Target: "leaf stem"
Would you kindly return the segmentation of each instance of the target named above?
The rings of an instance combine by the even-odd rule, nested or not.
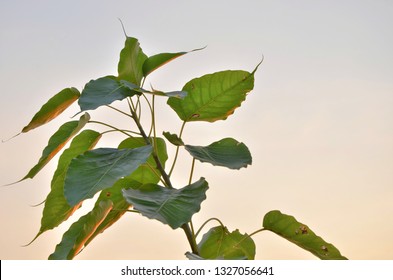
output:
[[[140,212],[136,210],[132,210],[128,209],[126,210],[118,209],[114,209],[112,210],[123,211],[134,213],[140,214]]]
[[[88,123],[91,123],[98,124],[112,128],[113,130],[124,134],[128,136],[129,137],[133,137],[132,135],[126,132],[128,130],[123,130],[108,124],[98,121],[88,121]]]
[[[213,220],[218,222],[221,226],[223,228],[225,228],[224,224],[217,218],[213,217],[214,218],[211,218],[204,222],[198,230],[195,235],[195,239],[198,236],[201,231],[206,225],[207,224],[211,221],[213,221]]]
[[[172,166],[169,173],[169,177],[170,177],[173,171],[177,161],[179,151],[180,147],[181,146],[177,146],[174,159]],[[184,121],[181,127],[179,135],[179,138],[181,138],[186,124],[186,122]]]
[[[260,232],[265,231],[268,229],[262,228],[258,230],[257,230],[252,233],[248,235],[250,237]]]
[[[133,117],[131,115],[125,112],[114,107],[110,105],[105,105],[108,107],[120,113],[129,117]]]
[[[193,253],[199,255],[198,249],[195,238],[187,222],[180,227],[184,230],[188,241]],[[157,168],[160,172],[165,183],[167,187],[172,189],[173,188],[172,184],[168,175],[165,171],[159,159],[155,150],[155,148],[152,153],[152,155],[156,163],[157,167]],[[146,143],[146,144],[151,145],[151,143],[150,139],[146,134],[141,124],[137,114],[135,110],[132,109],[132,102],[131,105],[129,100],[129,104],[132,117]]]
[[[195,167],[195,159],[193,156],[191,169],[190,173],[189,182],[188,184],[191,184],[192,183],[192,179]]]
[[[167,173],[165,171],[159,159],[155,150],[154,148],[152,154],[157,166],[157,168],[160,172],[165,183],[168,188],[173,188],[172,184]],[[139,131],[140,131],[141,135],[144,139],[147,145],[151,145],[152,144],[149,137],[146,134],[142,126],[135,110],[131,110],[132,117],[137,126]]]
[[[190,228],[188,224],[183,224],[182,227],[187,237],[187,238],[192,250],[192,253],[199,255],[199,252],[198,247],[195,240],[196,236],[193,235]]]
[[[108,133],[117,132],[119,132],[119,130],[113,129],[109,130],[108,130],[101,133],[101,135]],[[138,135],[140,135],[140,133],[134,131],[128,130],[122,130],[122,131],[135,134]]]

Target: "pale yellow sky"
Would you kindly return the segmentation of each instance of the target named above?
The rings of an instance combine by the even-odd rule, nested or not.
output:
[[[205,177],[210,186],[200,212],[193,217],[197,227],[210,217],[218,217],[231,229],[250,233],[261,227],[263,215],[274,208],[293,215],[325,239],[338,247],[342,254],[351,259],[393,259],[393,171],[393,33],[393,3],[389,1],[91,1],[32,1],[6,0],[0,2],[0,78],[2,90],[0,139],[6,139],[20,131],[44,102],[63,88],[74,86],[81,90],[90,79],[116,73],[119,53],[123,45],[124,36],[117,18],[121,18],[129,35],[138,38],[145,53],[186,51],[207,45],[205,50],[186,55],[152,74],[149,79],[155,89],[178,90],[189,80],[204,74],[229,69],[241,69],[252,71],[263,55],[264,61],[255,76],[255,87],[241,107],[225,122],[191,124],[186,127],[184,141],[189,144],[206,145],[225,137],[232,137],[247,144],[253,156],[253,165],[238,172],[199,163],[194,178]],[[45,259],[51,254],[62,235],[78,215],[54,230],[46,233],[28,247],[21,247],[35,236],[40,226],[42,206],[30,207],[45,200],[57,162],[57,157],[33,180],[28,180],[13,186],[0,188],[0,219],[2,226],[0,237],[0,259]],[[90,244],[76,259],[185,259],[184,254],[189,248],[183,232],[137,215],[127,214],[120,221]],[[0,145],[1,185],[20,180],[38,160],[50,136],[79,109],[75,105],[52,123]],[[269,232],[264,232],[254,237],[258,259],[316,259],[313,255]],[[180,122],[162,98],[158,103],[158,118],[159,131],[179,132]],[[180,187],[186,184],[191,160],[182,152],[178,170],[174,173],[174,182]],[[116,146],[122,137],[105,137],[99,146]],[[104,108],[91,114],[98,120],[113,116]],[[92,201],[85,204],[79,215],[91,209]],[[125,120],[121,118],[113,121],[120,123]],[[169,154],[173,159],[173,148]]]

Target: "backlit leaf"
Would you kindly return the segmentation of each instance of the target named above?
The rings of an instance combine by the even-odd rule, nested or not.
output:
[[[120,59],[118,65],[118,76],[119,80],[124,80],[132,83],[138,86],[140,86],[143,75],[144,77],[143,70],[143,65],[147,58],[147,57],[143,52],[137,39],[130,37],[126,37],[125,45],[120,54]]]
[[[80,95],[79,91],[75,88],[66,88],[48,100],[34,116],[28,125],[23,128],[22,131],[24,133],[29,131],[42,125],[47,123],[55,118],[71,105],[74,101],[78,99]]]
[[[128,176],[142,164],[146,162],[152,151],[152,146],[145,146],[140,148],[130,149],[101,148],[89,151],[73,159],[70,164],[65,179],[64,192],[67,202],[72,206],[76,205],[87,198],[91,198],[99,191],[112,186],[117,181],[123,177]]]
[[[145,77],[149,75],[152,72],[169,62],[181,56],[190,52],[192,52],[204,49],[205,48],[199,48],[201,49],[197,49],[187,52],[167,53],[163,53],[157,54],[147,58],[143,65],[143,73]]]
[[[299,222],[292,216],[284,214],[277,210],[275,210],[266,214],[263,221],[263,226],[264,228],[273,232],[304,249],[310,252],[319,258],[325,260],[342,260],[346,258],[340,254],[339,250],[329,243],[328,243],[318,236],[307,226]]]
[[[254,74],[257,68],[251,73],[239,70],[235,71],[224,71],[206,75],[192,80],[185,85],[182,90],[187,92],[187,96],[183,99],[169,98],[167,102],[183,121],[204,121],[213,122],[219,120],[225,120],[229,115],[233,114],[234,110],[245,100],[247,93],[253,89],[254,85]]]
[[[219,166],[223,166],[232,169],[239,169],[248,165],[252,163],[252,158],[250,153],[248,149],[245,144],[239,142],[232,138],[226,138],[219,141],[213,143],[205,147],[201,146],[197,146],[185,145],[185,149],[195,158],[203,162],[207,162]]]
[[[68,219],[79,206],[77,205],[70,207],[65,198],[64,193],[64,182],[66,173],[71,160],[81,154],[94,147],[101,137],[101,134],[92,130],[84,130],[72,140],[69,148],[65,150],[59,159],[58,165],[51,182],[51,190],[46,199],[41,222],[41,227],[36,237],[36,238],[45,231],[52,229]]]
[[[138,92],[132,90],[132,84],[128,82],[126,84],[118,81],[112,77],[104,77],[96,80],[92,80],[86,84],[84,88],[78,101],[81,111],[92,110],[104,105],[108,105],[115,101],[124,99],[134,95]],[[138,87],[134,85],[136,89]]]
[[[111,200],[113,204],[113,208],[108,214],[103,221],[97,228],[95,232],[89,238],[84,245],[86,246],[99,234],[111,226],[116,222],[126,213],[130,206],[130,205],[125,199],[122,194],[122,189],[135,188],[139,188],[142,184],[129,178],[122,178],[113,185],[112,187],[102,190],[99,196],[95,205],[97,205],[102,201]]]
[[[86,112],[80,119],[79,121],[71,121],[66,123],[61,126],[55,134],[50,137],[48,144],[43,151],[42,155],[38,162],[29,172],[22,180],[29,178],[33,178],[57,153],[64,147],[67,142],[83,128],[85,124],[89,121],[90,117]]]
[[[190,221],[192,216],[200,210],[200,205],[206,198],[206,192],[208,188],[208,184],[203,177],[195,183],[186,186],[180,189],[174,189],[166,188],[153,184],[147,184],[143,185],[138,189],[133,189],[123,190],[123,194],[128,203],[133,205],[134,209],[140,211],[142,215],[151,219],[155,219],[165,224],[168,224],[171,228],[175,229]]]
[[[254,260],[256,251],[254,240],[246,234],[242,234],[237,230],[230,233],[226,227],[219,226],[210,229],[203,237],[200,243],[198,244],[200,256],[206,259],[214,259],[237,260]]]
[[[179,52],[177,53],[163,53],[157,54],[147,58],[143,65],[143,72],[145,77],[158,68],[175,59],[187,53],[188,52]]]
[[[49,257],[50,260],[69,260],[74,258],[83,248],[86,242],[95,232],[97,228],[103,221],[113,207],[112,201],[108,200],[105,200],[96,205],[91,212],[81,217],[77,222],[73,223],[67,232],[65,232],[60,243],[56,247],[54,252]]]

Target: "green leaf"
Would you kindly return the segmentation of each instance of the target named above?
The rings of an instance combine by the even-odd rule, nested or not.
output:
[[[134,95],[138,92],[132,90],[133,87],[138,88],[137,86],[127,82],[127,84],[118,81],[112,77],[104,77],[96,80],[92,80],[86,84],[84,88],[78,101],[81,111],[92,110],[104,105],[108,105],[115,101],[124,99]]]
[[[143,184],[152,183],[159,183],[161,175],[159,170],[156,167],[156,163],[152,155],[148,159],[146,163],[141,164],[128,178],[139,182]],[[155,150],[160,161],[162,166],[165,167],[165,164],[168,158],[166,146],[165,141],[161,138],[156,138],[155,145]],[[122,149],[128,148],[129,149],[141,147],[145,145],[145,140],[141,137],[131,137],[133,138],[128,138],[121,142],[117,148]],[[154,143],[153,137],[149,140]]]
[[[184,146],[184,143],[181,138],[179,138],[176,134],[172,134],[168,132],[163,132],[164,137],[172,144],[176,146]]]
[[[44,232],[54,228],[66,220],[79,208],[79,204],[72,207],[66,201],[64,194],[64,182],[66,173],[71,160],[81,154],[94,147],[101,137],[101,134],[92,130],[85,130],[75,137],[71,143],[69,148],[65,150],[59,159],[58,165],[51,182],[51,190],[46,199],[41,222],[41,227],[35,239]]]
[[[62,125],[54,135],[52,135],[48,142],[48,144],[43,151],[42,155],[38,162],[21,181],[29,178],[33,178],[53,157],[64,147],[67,142],[83,128],[90,118],[89,114],[85,113],[80,119],[79,121],[71,121],[66,123]]]
[[[163,53],[157,54],[147,58],[143,65],[143,72],[145,77],[147,77],[150,73],[154,71],[160,67],[181,56],[190,52],[192,52],[204,49],[205,48],[198,48],[200,49],[195,49],[191,51],[187,52],[167,53]]]
[[[55,118],[71,105],[74,101],[78,99],[80,95],[79,91],[75,88],[66,88],[48,100],[34,116],[28,125],[23,128],[21,132],[25,133],[31,130],[47,123]]]
[[[216,142],[215,142],[206,147],[198,146],[185,145],[185,149],[195,158],[203,162],[207,162],[219,166],[223,166],[232,169],[239,169],[247,166],[252,163],[252,158],[250,153],[248,149],[245,144],[239,142],[232,138],[226,138]]]
[[[77,222],[73,223],[67,232],[65,232],[60,243],[56,247],[54,252],[49,257],[50,260],[69,260],[74,258],[84,247],[85,243],[96,230],[108,214],[113,207],[111,200],[101,201],[101,202],[93,208],[93,210],[84,216],[81,217]]]
[[[174,189],[166,188],[153,184],[147,184],[143,185],[138,189],[133,189],[123,190],[123,195],[128,202],[133,205],[134,209],[140,211],[142,215],[151,219],[155,219],[165,224],[168,224],[171,228],[175,229],[190,221],[193,214],[197,213],[200,209],[200,205],[206,198],[206,192],[208,188],[208,184],[203,177],[195,183],[186,186],[180,189]]]
[[[111,186],[122,177],[130,175],[134,171],[142,164],[146,162],[152,151],[152,146],[144,146],[144,147],[133,149],[129,149],[101,148],[89,151],[73,159],[70,164],[66,175],[64,187],[64,192],[66,199],[70,206],[74,206],[88,198],[92,198],[97,192],[102,190]]]
[[[163,53],[157,54],[147,58],[143,65],[143,72],[145,77],[147,77],[150,73],[154,71],[160,67],[173,60],[187,53],[188,52],[180,52],[176,53]]]
[[[235,71],[224,71],[206,75],[192,80],[185,85],[182,90],[188,93],[185,99],[169,98],[167,102],[183,121],[189,122],[192,121],[204,121],[213,122],[219,120],[225,120],[229,115],[233,114],[234,110],[245,100],[247,93],[253,89],[254,85],[254,74],[259,66],[251,73],[239,70]]]
[[[237,260],[244,260],[242,259],[253,260],[255,257],[256,250],[255,248],[255,244],[251,237],[246,234],[241,234],[238,229],[230,233],[226,227],[219,226],[210,229],[203,237],[200,243],[198,244],[200,256],[206,259],[214,259]]]
[[[118,65],[118,76],[119,80],[124,80],[140,86],[143,75],[144,77],[143,70],[143,65],[147,57],[143,52],[137,39],[130,37],[126,37],[125,45],[120,54],[120,59]]]
[[[95,204],[96,206],[103,201],[107,200],[111,200],[113,204],[113,208],[108,214],[103,221],[97,228],[95,232],[89,238],[84,245],[86,246],[99,234],[101,233],[111,226],[116,222],[126,213],[130,206],[130,205],[125,199],[122,194],[123,189],[133,188],[134,189],[139,188],[142,184],[129,178],[123,178],[118,181],[111,187],[103,190],[100,194]]]
[[[307,226],[299,222],[292,216],[284,214],[277,210],[273,210],[266,214],[263,221],[263,226],[264,228],[273,232],[313,254],[319,258],[325,260],[341,260],[346,258],[340,254],[339,250],[329,243],[328,243],[318,236]]]

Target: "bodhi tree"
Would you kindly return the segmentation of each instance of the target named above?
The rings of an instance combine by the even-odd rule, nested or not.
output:
[[[321,259],[345,259],[335,247],[318,236],[306,225],[297,221],[294,217],[275,210],[266,214],[256,232],[248,233],[228,229],[218,218],[211,218],[197,228],[192,221],[193,215],[200,211],[202,202],[207,198],[209,184],[205,178],[193,179],[194,166],[197,161],[236,170],[246,167],[252,163],[252,157],[246,145],[230,137],[223,138],[206,146],[198,146],[185,143],[182,139],[185,126],[191,122],[205,122],[207,126],[213,122],[227,119],[241,104],[254,86],[254,76],[260,63],[251,72],[242,70],[229,70],[212,73],[191,80],[179,91],[166,92],[144,87],[146,78],[159,67],[190,52],[164,53],[148,56],[144,53],[137,39],[126,36],[124,47],[120,53],[117,76],[110,75],[89,81],[81,91],[73,87],[63,89],[45,103],[20,133],[26,133],[51,121],[76,101],[80,108],[77,119],[65,123],[51,136],[37,163],[20,181],[33,177],[58,153],[62,151],[51,182],[51,188],[44,203],[40,229],[33,241],[47,231],[60,225],[79,209],[84,201],[96,197],[95,204],[90,211],[71,225],[48,259],[72,259],[101,233],[118,221],[127,212],[138,213],[149,219],[157,220],[173,229],[182,229],[191,249],[184,254],[190,259],[255,259],[256,247],[252,237],[262,231],[270,231],[301,247]],[[157,117],[155,98],[166,98],[169,106],[179,117],[179,134],[168,131],[159,132],[155,121]],[[193,161],[187,186],[173,185],[171,177],[181,148],[187,151]],[[88,111],[97,110],[104,106],[129,118],[134,125],[126,129],[116,127],[109,118],[105,123],[91,119]],[[94,148],[103,135],[110,132],[122,134],[125,138],[115,147]],[[147,111],[150,119],[148,127],[143,126],[141,120],[142,111]],[[174,145],[176,152],[173,159],[169,160],[166,145]],[[115,100],[127,104],[127,111],[122,110],[112,104]],[[102,125],[104,131],[97,131],[87,128],[91,124]],[[216,222],[217,226],[206,228],[210,222]],[[63,149],[69,141],[68,148]]]

